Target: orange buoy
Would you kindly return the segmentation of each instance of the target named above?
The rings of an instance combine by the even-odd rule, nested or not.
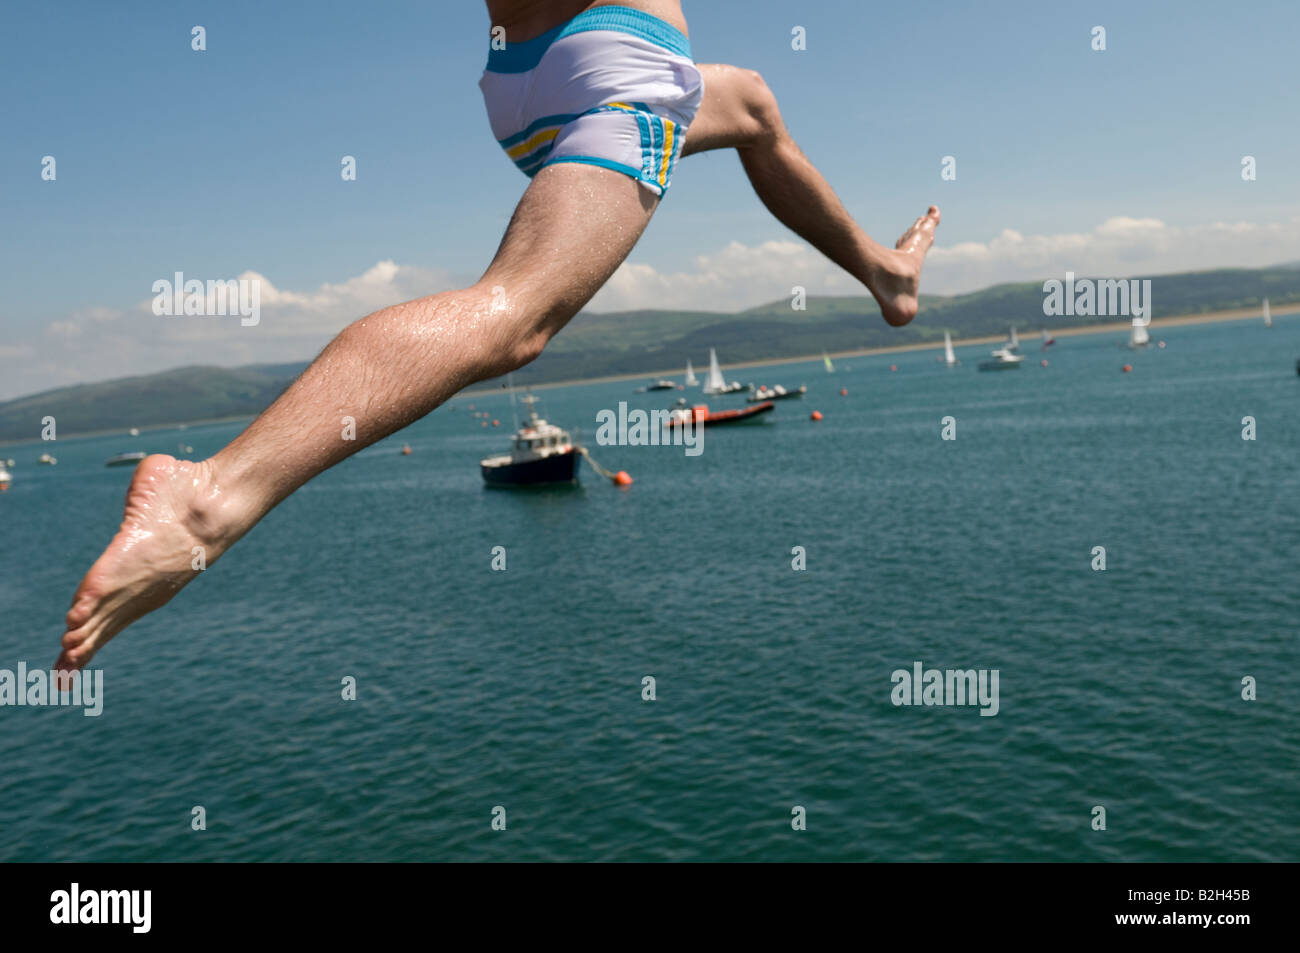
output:
[[[843,387],[840,391],[840,395],[843,396],[847,396],[847,389]]]
[[[618,471],[612,478],[614,484],[620,486],[629,486],[634,482],[632,477],[625,471]]]
[[[823,414],[819,411],[813,410],[809,418],[813,421],[819,421],[823,419]]]
[[[404,444],[401,451],[402,455],[411,455],[412,450],[409,444]]]
[[[895,364],[891,364],[890,368],[891,372],[896,371],[897,371],[897,365]]]
[[[487,421],[483,420],[485,421],[481,421],[481,427],[486,427],[487,425]]]
[[[1121,370],[1125,373],[1129,373],[1132,369],[1132,365],[1128,364],[1124,364]]]
[[[499,426],[499,420],[497,419],[493,419],[492,424],[493,428]]]
[[[1042,359],[1040,363],[1042,367],[1046,367],[1049,366],[1048,361],[1047,359]]]

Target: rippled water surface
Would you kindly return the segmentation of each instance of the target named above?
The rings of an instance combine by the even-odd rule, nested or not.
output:
[[[744,381],[810,385],[806,400],[782,404],[763,426],[708,431],[701,457],[673,448],[592,447],[599,462],[637,478],[623,491],[585,470],[580,489],[516,493],[484,490],[476,461],[504,448],[512,416],[505,394],[465,398],[327,473],[290,499],[179,598],[104,649],[105,710],[97,719],[68,708],[0,708],[0,860],[1296,860],[1298,853],[1297,557],[1300,444],[1300,318],[1282,318],[1271,331],[1254,322],[1160,330],[1168,348],[1129,353],[1121,333],[1060,339],[1044,369],[1034,341],[1019,372],[978,374],[986,348],[958,349],[963,366],[947,371],[928,352],[846,359],[828,376],[818,363],[736,371]],[[224,424],[2,449],[17,461],[14,486],[0,498],[0,669],[53,661],[63,612],[77,581],[115,529],[130,471],[101,465],[121,449],[212,454],[240,429]],[[975,707],[894,707],[890,673],[920,660],[926,667],[999,669],[1000,713],[982,718]],[[544,415],[591,437],[599,408],[665,405],[616,382],[542,391]],[[469,402],[501,419],[496,430],[470,417]],[[1242,701],[1242,677],[1258,679],[1258,701]],[[792,806],[807,808],[807,831],[791,830]],[[206,808],[208,830],[189,829],[193,806]],[[355,676],[359,699],[342,701],[340,681]],[[490,570],[494,546],[506,547],[507,571]],[[957,440],[939,439],[944,415],[956,418]],[[1258,440],[1240,439],[1245,415],[1257,419]],[[1094,805],[1107,809],[1106,831],[1090,829]],[[792,571],[792,547],[806,548],[807,571]],[[1107,548],[1107,571],[1089,568],[1097,545]],[[644,676],[657,679],[657,701],[642,701]],[[506,808],[507,831],[490,828],[496,805]],[[54,469],[34,465],[46,448],[60,458]]]

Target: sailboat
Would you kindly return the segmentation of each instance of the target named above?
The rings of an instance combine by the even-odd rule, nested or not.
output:
[[[1266,296],[1263,301],[1263,308],[1262,313],[1265,327],[1272,327],[1272,318],[1268,299]]]
[[[1042,342],[1041,349],[1044,350],[1051,346],[1055,343],[1055,338],[1049,335],[1045,327],[1042,331]]]
[[[694,387],[699,385],[699,381],[695,374],[690,360],[688,358],[684,382],[685,386]]]
[[[727,383],[723,377],[718,361],[715,349],[710,348],[710,366],[707,379],[703,388],[703,393],[711,395],[719,395],[737,392],[745,389],[740,383],[736,382]]]
[[[945,355],[944,359],[946,366],[951,367],[958,365],[959,361],[956,358],[951,339],[950,333],[945,331],[944,339],[945,347]]]
[[[1128,346],[1134,349],[1147,346],[1150,340],[1146,324],[1139,324],[1136,318],[1132,324],[1131,333]]]
[[[1014,324],[1010,329],[1010,336],[1006,348],[1008,351],[1015,352],[1018,350],[1018,337]]]
[[[827,373],[834,373],[834,365],[826,352],[824,350],[823,357],[824,365]]]

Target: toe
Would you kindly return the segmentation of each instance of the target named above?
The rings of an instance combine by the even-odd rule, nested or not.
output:
[[[71,649],[80,645],[87,640],[91,633],[91,628],[84,625],[80,627],[66,631],[60,641],[61,646],[65,649]]]

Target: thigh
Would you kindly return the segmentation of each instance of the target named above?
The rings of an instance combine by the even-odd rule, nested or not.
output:
[[[506,306],[523,308],[549,335],[557,332],[602,287],[634,247],[658,205],[658,197],[631,177],[602,167],[580,163],[561,163],[541,168],[521,198],[495,257],[479,284],[503,289]]]
[[[766,88],[760,76],[753,71],[723,64],[698,64],[704,83],[704,92],[700,108],[688,129],[682,155],[747,145],[763,134],[764,126],[761,97]]]

